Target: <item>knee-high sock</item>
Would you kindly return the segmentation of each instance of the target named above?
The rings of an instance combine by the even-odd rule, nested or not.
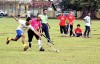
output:
[[[38,40],[39,50],[42,46],[41,40]]]

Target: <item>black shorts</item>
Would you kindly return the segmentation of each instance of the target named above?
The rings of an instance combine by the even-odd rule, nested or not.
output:
[[[33,38],[34,35],[38,41],[39,37],[39,36],[34,33],[30,28],[28,31],[28,42],[31,42]]]
[[[67,34],[66,26],[60,26],[60,32],[62,35],[64,31],[64,34]]]

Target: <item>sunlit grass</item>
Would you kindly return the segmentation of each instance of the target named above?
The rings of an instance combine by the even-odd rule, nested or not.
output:
[[[93,20],[92,23],[91,38],[87,38],[79,37],[81,38],[73,37],[60,37],[61,35],[60,36],[59,25],[59,21],[55,19],[50,19],[49,21],[51,28],[49,29],[51,38],[54,42],[54,47],[60,50],[60,52],[58,53],[54,52],[54,50],[46,45],[44,42],[42,42],[45,49],[45,52],[41,52],[38,50],[38,46],[37,42],[35,38],[33,39],[32,48],[27,50],[28,51],[23,51],[23,46],[21,42],[21,39],[16,42],[11,41],[9,45],[6,45],[6,37],[15,37],[16,35],[16,31],[15,31],[17,27],[19,24],[12,18],[0,18],[0,64],[100,64],[100,22],[99,22],[100,20]],[[81,24],[81,28],[83,29],[83,33],[85,28],[84,25],[84,21],[82,20],[75,20],[74,24],[74,28],[75,28],[77,24]],[[28,45],[27,38],[27,33],[25,33],[26,35],[26,41]],[[43,36],[42,39],[46,41],[46,40]]]

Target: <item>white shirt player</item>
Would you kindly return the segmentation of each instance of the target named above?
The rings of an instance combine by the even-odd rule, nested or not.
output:
[[[90,26],[91,19],[90,16],[87,16],[84,18],[85,22],[85,26]]]
[[[30,29],[34,31],[34,28],[30,25],[27,26],[25,23],[27,23],[23,20],[19,19],[19,21],[18,21],[20,25],[17,27],[17,30],[22,30],[20,31],[25,32],[26,29]]]

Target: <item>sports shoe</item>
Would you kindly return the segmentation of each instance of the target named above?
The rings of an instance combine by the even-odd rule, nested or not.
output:
[[[6,44],[10,44],[9,43],[11,39],[12,38],[7,37],[7,38]]]
[[[54,45],[53,41],[49,40],[47,41],[52,44],[53,45]]]
[[[54,41],[48,40],[49,44],[50,43]]]
[[[31,48],[31,43],[29,43],[29,47]]]
[[[87,38],[90,38],[90,36],[87,36]]]
[[[82,36],[85,38],[86,38],[86,35]]]
[[[23,50],[25,51],[30,47],[27,46],[25,46]]]
[[[46,50],[41,47],[39,51],[44,51]]]

